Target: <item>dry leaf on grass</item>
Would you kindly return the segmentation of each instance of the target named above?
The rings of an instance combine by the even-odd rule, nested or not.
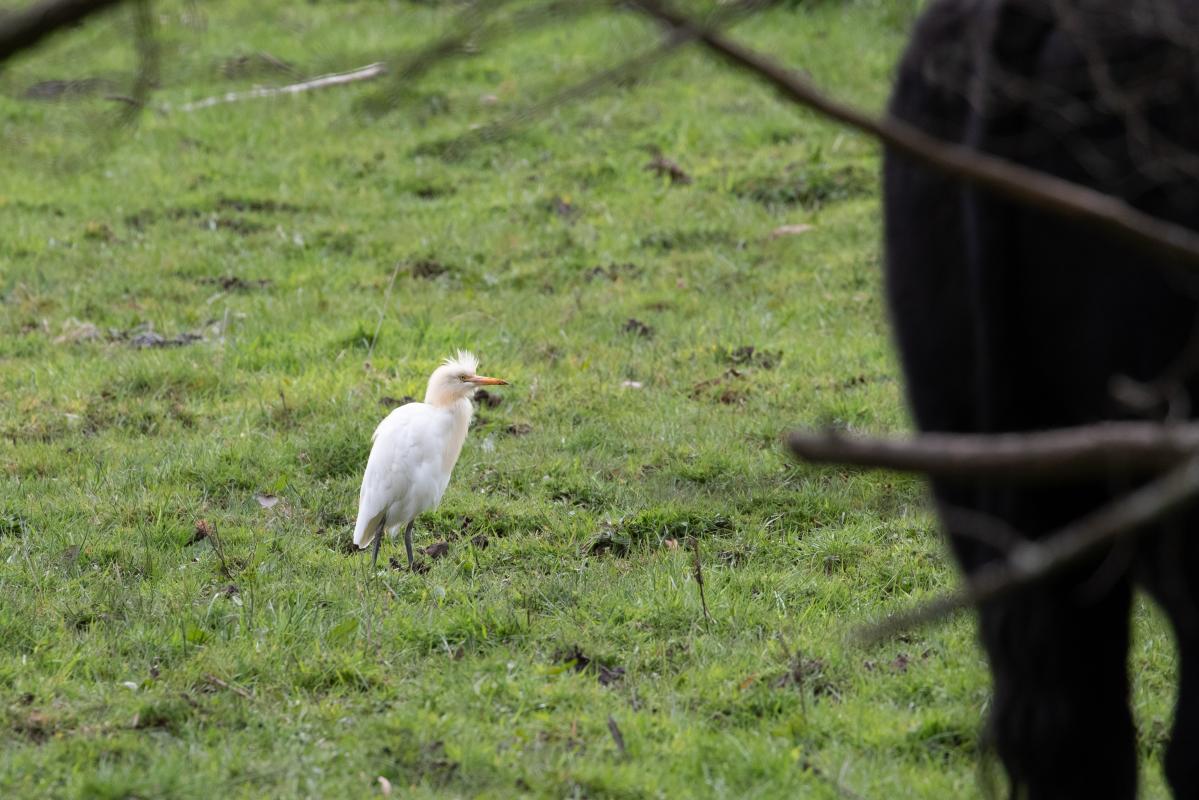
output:
[[[774,229],[771,233],[772,239],[788,236],[800,235],[808,232],[814,229],[813,225],[799,223],[801,224],[790,224],[781,226]]]

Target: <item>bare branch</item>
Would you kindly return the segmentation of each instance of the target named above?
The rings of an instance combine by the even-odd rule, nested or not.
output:
[[[93,14],[119,4],[122,0],[45,0],[20,10],[0,15],[0,64],[20,52],[33,47],[58,30],[72,25]]]
[[[671,28],[687,30],[698,41],[734,65],[759,77],[792,101],[871,136],[899,152],[916,159],[944,173],[991,190],[1029,206],[1093,225],[1149,251],[1199,267],[1199,233],[1142,212],[1115,197],[966,147],[929,136],[913,126],[893,118],[880,119],[820,92],[809,82],[770,59],[653,0],[632,0],[634,6]]]
[[[253,695],[247,689],[229,683],[213,674],[206,674],[204,677],[206,681],[212,685],[222,689],[230,691],[248,700],[253,700]]]
[[[417,80],[434,67],[475,50],[487,42],[501,38],[510,29],[526,34],[540,27],[593,12],[606,7],[605,3],[588,0],[554,0],[529,8],[520,9],[505,17],[496,18],[510,0],[490,0],[486,2],[475,1],[467,4],[450,23],[450,31],[440,38],[433,40],[396,63],[392,81],[376,95],[371,104],[387,108],[395,106],[404,94]]]
[[[461,137],[459,146],[464,146],[472,142],[498,139],[517,125],[529,121],[537,116],[574,100],[589,96],[606,87],[614,84],[627,77],[639,74],[690,40],[686,34],[666,36],[661,43],[610,68],[596,73],[545,98]]]
[[[545,98],[447,142],[446,146],[451,152],[464,150],[477,143],[498,140],[514,128],[548,111],[570,102],[590,96],[625,79],[641,75],[650,67],[694,39],[695,31],[676,29],[666,34],[657,45],[603,70],[589,75],[578,82],[567,86]],[[773,0],[742,0],[717,11],[708,21],[708,27],[725,27],[754,11],[769,4]]]
[[[950,507],[940,506],[938,510],[938,516],[946,529],[952,530],[955,537],[970,539],[1002,554],[1007,555],[1028,541],[1023,535],[1001,518],[966,508],[955,506]]]
[[[386,73],[386,66],[381,63],[375,63],[351,71],[324,75],[309,80],[280,87],[271,87],[259,88],[238,92],[232,92],[179,105],[178,110],[188,112],[221,104],[260,98],[294,94],[361,81],[370,80]]]
[[[1199,457],[1192,456],[1189,460],[1157,479],[1038,541],[1027,541],[1011,551],[1007,558],[994,562],[969,576],[963,588],[859,631],[857,636],[867,643],[875,642],[898,632],[935,621],[963,608],[974,606],[1011,594],[1055,575],[1118,540],[1135,538],[1153,529],[1145,527],[1193,501],[1199,493]]]
[[[1144,422],[1113,422],[1086,426],[1028,433],[972,434],[927,433],[910,438],[879,438],[849,437],[834,433],[791,432],[787,441],[792,453],[802,460],[927,473],[943,477],[963,478],[999,478],[1016,481],[1045,482],[1106,475],[1153,472],[1170,467],[1199,452],[1199,424],[1164,425]]]
[[[508,0],[497,0],[486,5],[470,1],[454,18],[451,32],[425,45],[398,64],[393,82],[411,83],[421,76],[434,65],[447,61],[463,50],[473,37],[479,37],[491,14],[496,13]],[[394,85],[380,92],[384,104],[390,106],[396,103],[403,86]]]
[[[134,7],[135,47],[137,55],[138,67],[131,93],[121,116],[126,123],[132,122],[145,107],[153,87],[157,83],[159,74],[159,46],[155,31],[156,27],[154,14],[150,0],[137,0]]]

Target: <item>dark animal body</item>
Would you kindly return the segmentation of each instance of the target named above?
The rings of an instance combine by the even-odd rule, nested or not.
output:
[[[1130,417],[1194,416],[1199,410],[1199,269],[1165,262],[1082,224],[1016,205],[889,151],[883,168],[887,291],[911,406],[918,427],[931,432],[998,432],[1046,429]],[[901,64],[889,111],[931,134],[1114,194],[1148,213],[1199,228],[1199,3],[1186,0],[936,0],[923,13]],[[994,680],[988,733],[1018,798],[1126,798],[1135,796],[1137,761],[1126,668],[1133,585],[1140,581],[1172,619],[1179,647],[1180,687],[1165,769],[1176,798],[1199,798],[1199,513],[1187,513],[1052,580],[980,608],[980,633]],[[1002,483],[975,486],[942,479],[932,485],[938,505],[990,514],[1028,537],[1042,537],[1130,489],[1129,481],[1114,479],[1041,488]],[[964,531],[949,529],[951,546],[962,569],[971,572],[1000,554]]]

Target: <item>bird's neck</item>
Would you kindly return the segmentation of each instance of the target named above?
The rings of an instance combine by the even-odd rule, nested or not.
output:
[[[454,407],[461,401],[465,401],[469,407],[470,402],[467,398],[436,381],[431,379],[427,387],[424,402],[429,405],[449,409]]]
[[[447,443],[445,454],[446,462],[444,466],[447,473],[451,470],[456,462],[468,432],[474,408],[470,399],[464,397],[447,406],[441,406],[448,409],[452,416],[452,423],[450,439]]]

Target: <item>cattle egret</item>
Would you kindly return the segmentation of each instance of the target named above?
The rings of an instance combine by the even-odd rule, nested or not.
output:
[[[358,513],[353,541],[361,550],[373,544],[372,569],[376,564],[383,531],[392,536],[404,525],[404,541],[410,571],[414,566],[412,534],[415,517],[437,506],[446,488],[466,437],[473,411],[471,396],[479,386],[508,385],[505,380],[477,375],[478,359],[469,352],[459,351],[455,357],[447,359],[431,375],[423,403],[413,402],[395,409],[376,428],[361,488]]]

